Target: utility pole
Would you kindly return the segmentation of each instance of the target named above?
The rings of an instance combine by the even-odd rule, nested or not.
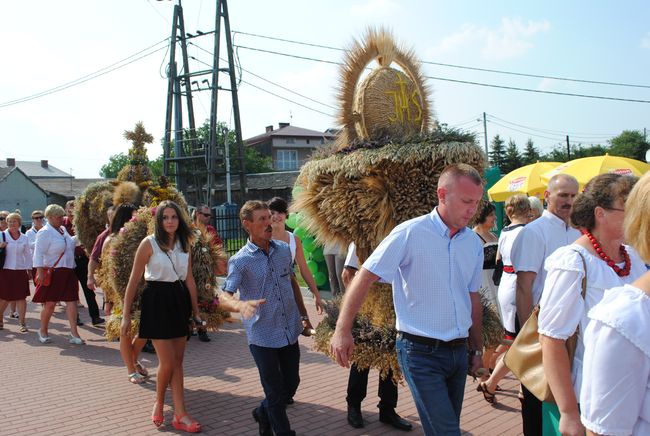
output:
[[[225,155],[226,181],[227,203],[230,204],[232,203],[231,185],[230,168],[229,144],[228,139],[229,129],[224,128],[223,133],[224,137],[225,151]]]
[[[215,163],[213,157],[216,151],[217,137],[217,133],[216,129],[217,119],[218,90],[230,91],[235,125],[235,133],[238,150],[238,154],[240,178],[240,200],[244,202],[246,191],[246,174],[238,99],[237,87],[232,44],[227,4],[226,0],[217,0],[217,6],[215,24],[215,33],[213,57],[211,107],[210,130],[210,143],[207,161],[208,169],[208,194],[212,186],[215,169]],[[226,47],[228,58],[228,64],[227,68],[219,68],[220,56],[219,58],[220,46],[221,22],[222,18],[223,20],[226,42]],[[230,89],[222,88],[218,86],[218,75],[220,71],[229,74],[230,78]],[[211,206],[212,196],[208,195],[208,200],[207,205]]]
[[[180,0],[174,9],[170,47],[170,58],[168,68],[168,93],[163,144],[164,156],[164,175],[171,175],[171,164],[175,164],[174,179],[177,187],[186,197],[191,205],[203,203],[210,207],[213,203],[212,189],[217,174],[224,175],[221,163],[221,151],[217,149],[217,104],[219,91],[227,91],[231,93],[235,127],[235,133],[238,149],[241,194],[241,199],[245,199],[246,185],[246,175],[235,69],[233,51],[226,0],[217,0],[215,19],[215,32],[197,32],[197,36],[185,32],[183,13]],[[186,40],[204,35],[214,33],[213,69],[190,72],[188,60]],[[192,99],[192,83],[197,84],[197,92],[211,90],[211,96],[209,142],[205,144],[198,144],[196,132]],[[222,18],[225,32],[228,63],[226,68],[219,68],[220,37]],[[230,74],[230,90],[219,86],[219,73]],[[182,74],[178,74],[176,62],[176,46],[179,42],[182,54]],[[195,77],[210,75],[213,82],[206,88],[202,88]],[[183,97],[187,104],[188,129],[183,128]],[[174,135],[174,151],[171,150],[172,120]],[[209,83],[206,78],[201,83]],[[227,200],[231,202],[230,192]]]
[[[487,113],[483,112],[483,119],[484,135],[485,147],[486,157],[489,155],[488,146],[487,127],[485,126],[487,125],[486,120],[486,114]]]
[[[187,196],[189,201],[197,204],[201,202],[200,186],[196,186],[196,180],[192,180],[187,164],[192,160],[197,161],[204,157],[196,155],[195,151],[197,147],[195,133],[195,125],[187,50],[186,37],[182,7],[180,3],[174,7],[170,45],[170,58],[167,70],[168,80],[168,91],[165,124],[165,132],[163,140],[163,150],[164,154],[163,171],[165,176],[170,176],[170,164],[175,163],[174,179],[177,189]],[[186,101],[189,127],[188,145],[184,144],[183,113],[182,109],[184,96]],[[183,70],[183,75],[178,75],[176,60],[176,47],[180,40]],[[172,158],[171,145],[172,120],[174,127],[174,152]],[[195,185],[195,195],[191,199],[188,193],[188,185]]]
[[[570,151],[570,144],[569,135],[566,135],[567,154],[567,160],[571,160]]]

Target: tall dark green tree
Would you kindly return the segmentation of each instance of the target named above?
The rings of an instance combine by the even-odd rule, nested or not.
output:
[[[645,155],[647,150],[650,149],[650,143],[646,140],[641,132],[634,130],[625,130],[619,135],[609,140],[610,147],[608,152],[612,155],[627,157],[639,160],[645,162]]]
[[[494,136],[494,137],[490,145],[490,150],[488,155],[490,163],[494,166],[499,167],[503,173],[503,166],[505,158],[505,148],[503,138],[502,140],[498,134]]]
[[[540,154],[538,150],[535,146],[532,139],[528,137],[525,147],[522,158],[523,165],[533,164],[540,160]]]
[[[502,172],[506,174],[522,166],[522,156],[514,140],[510,139],[504,155],[504,160],[502,168]]]

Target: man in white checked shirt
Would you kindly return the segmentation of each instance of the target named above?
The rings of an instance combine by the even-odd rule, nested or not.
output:
[[[483,183],[480,175],[471,165],[455,164],[445,168],[439,179],[437,190],[439,204],[431,213],[405,222],[395,227],[364,263],[346,292],[331,345],[332,352],[341,366],[347,367],[354,346],[351,331],[353,321],[372,283],[380,279],[392,284],[398,334],[396,346],[400,366],[414,398],[425,435],[460,435],[460,416],[468,367],[468,345],[471,362],[470,372],[475,373],[482,365],[482,308],[478,291],[481,281],[483,251],[481,242],[476,234],[466,227],[476,211],[483,194]]]

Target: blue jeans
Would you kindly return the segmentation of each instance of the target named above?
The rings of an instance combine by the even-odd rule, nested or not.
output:
[[[297,343],[280,348],[271,348],[258,346],[250,344],[249,347],[258,369],[265,397],[257,410],[260,420],[268,419],[274,432],[278,436],[293,435],[286,411],[286,400],[294,396],[300,381],[299,374],[299,368],[300,350]]]
[[[460,435],[460,419],[468,366],[467,345],[462,345],[451,347],[425,345],[411,341],[398,334],[396,344],[397,356],[400,367],[408,384],[416,405],[423,429],[426,435]]]

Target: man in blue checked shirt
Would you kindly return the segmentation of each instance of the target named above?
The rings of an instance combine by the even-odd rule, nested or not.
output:
[[[265,397],[259,406],[252,413],[259,426],[259,434],[272,436],[274,431],[277,436],[293,435],[286,411],[287,402],[293,397],[299,384],[299,363],[300,355],[298,338],[303,330],[301,318],[291,285],[292,259],[288,244],[272,239],[271,214],[266,203],[259,201],[247,201],[239,212],[242,225],[249,235],[247,243],[229,261],[227,278],[223,286],[225,293],[223,298],[232,299],[235,292],[239,291],[241,300],[266,300],[258,308],[257,313],[249,319],[243,319],[250,350],[258,369]]]
[[[468,368],[472,374],[482,367],[482,307],[478,290],[480,286],[483,257],[482,244],[477,235],[466,226],[475,214],[483,194],[483,183],[480,175],[471,165],[455,164],[445,168],[439,179],[437,190],[439,204],[431,213],[405,222],[395,227],[366,260],[346,292],[331,344],[331,350],[340,365],[347,367],[354,345],[350,327],[372,283],[380,279],[392,284],[398,334],[396,344],[399,364],[415,401],[425,435],[460,435],[460,417]]]

